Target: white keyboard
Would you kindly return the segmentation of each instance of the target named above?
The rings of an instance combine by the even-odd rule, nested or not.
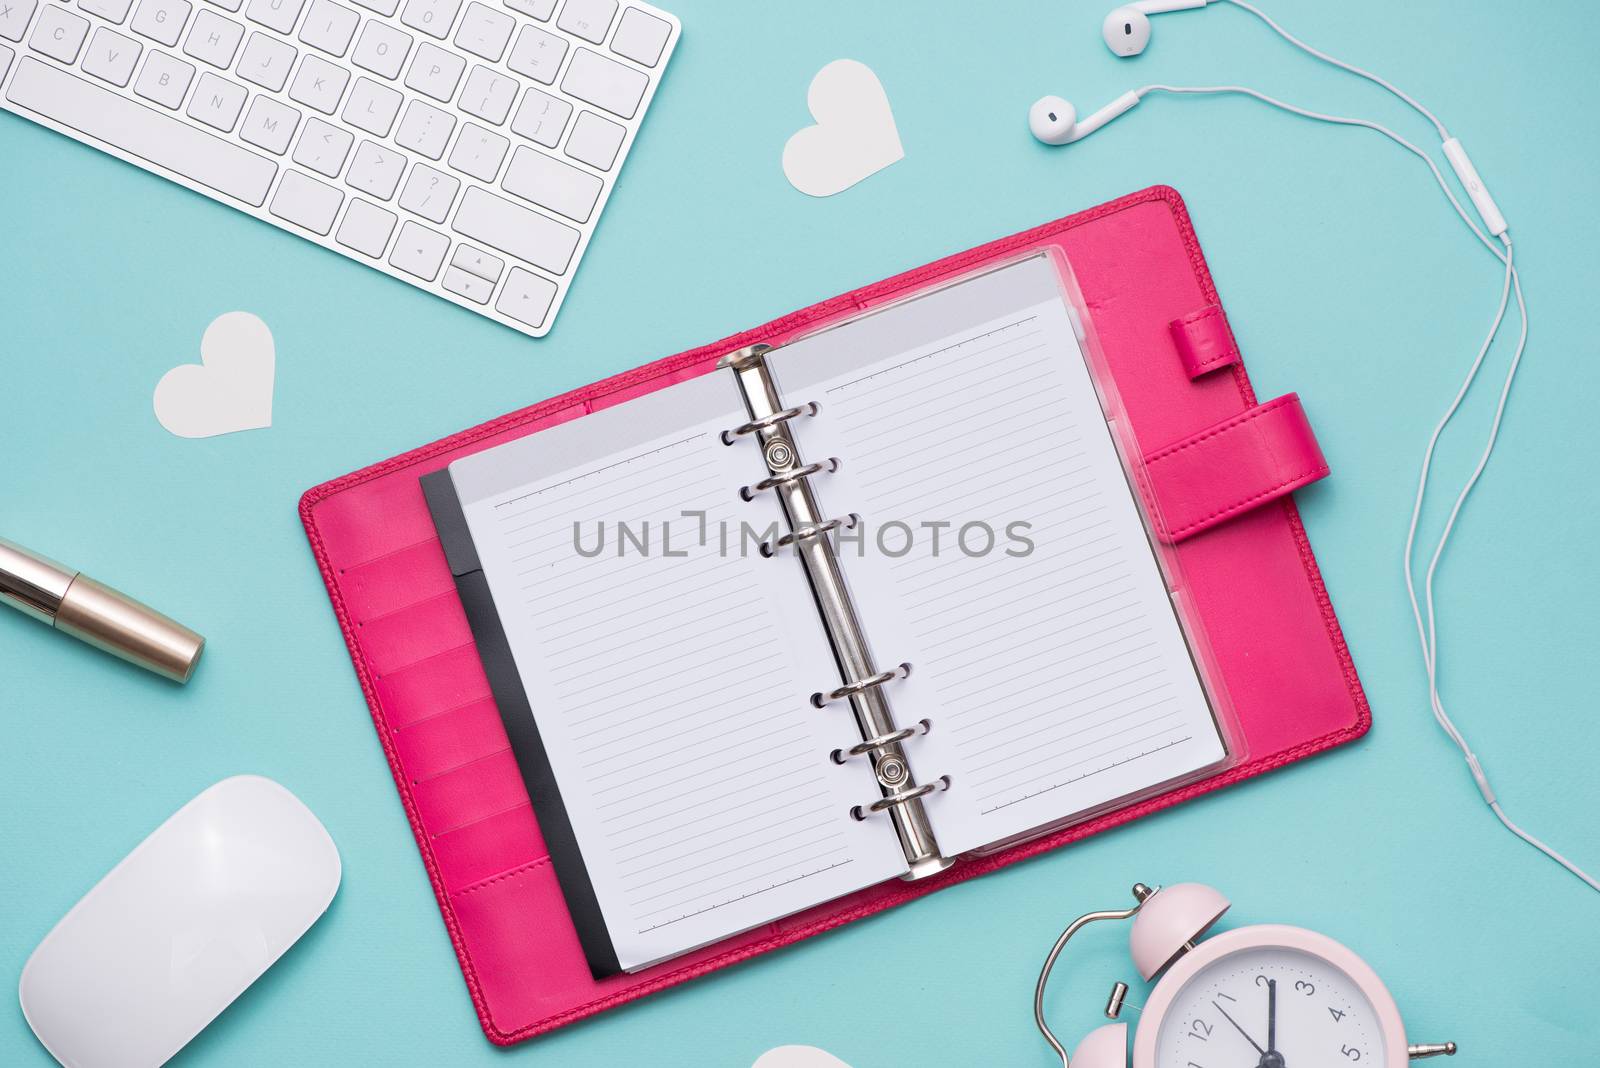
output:
[[[675,16],[632,0],[0,0],[0,106],[534,337],[548,332],[682,30]]]

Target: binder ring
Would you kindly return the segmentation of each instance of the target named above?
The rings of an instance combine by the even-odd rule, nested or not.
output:
[[[820,411],[820,406],[813,401],[804,405],[785,409],[747,422],[731,430],[722,431],[721,437],[724,445],[730,445],[739,437],[778,425],[803,415],[814,416]]]
[[[811,702],[814,707],[821,708],[834,701],[852,696],[883,685],[897,678],[909,677],[911,669],[910,663],[903,663],[895,668],[881,671],[867,678],[848,683],[824,694],[820,691],[812,695]]]
[[[741,496],[747,501],[752,499],[756,493],[782,486],[821,472],[836,470],[840,462],[836,457],[828,460],[812,463],[773,475],[753,485],[741,488]]]
[[[907,727],[869,738],[846,749],[833,751],[834,762],[841,764],[850,758],[864,755],[874,750],[883,748],[912,737],[918,733],[918,727]]]
[[[781,536],[771,542],[763,542],[760,549],[762,555],[769,558],[775,555],[777,551],[786,545],[796,543],[800,540],[817,536],[839,528],[853,528],[860,520],[860,516],[854,512],[847,516],[834,518],[820,523],[802,527]]]
[[[943,776],[938,779],[887,795],[864,806],[855,806],[851,811],[851,816],[859,821],[866,819],[868,815],[884,811],[890,808],[917,800],[935,791],[949,788],[949,776]]]

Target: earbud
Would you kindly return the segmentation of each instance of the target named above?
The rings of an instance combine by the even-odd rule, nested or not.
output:
[[[1148,15],[1205,7],[1209,0],[1138,0],[1134,3],[1119,7],[1107,14],[1102,26],[1102,35],[1109,49],[1115,54],[1125,58],[1141,54],[1149,44],[1151,31]]]
[[[1100,110],[1079,121],[1074,106],[1063,98],[1056,96],[1046,96],[1034,103],[1029,112],[1029,128],[1033,135],[1044,144],[1059,145],[1080,140],[1138,104],[1140,99],[1139,94],[1130,90]]]
[[[1140,54],[1148,47],[1151,31],[1148,15],[1132,6],[1123,6],[1110,11],[1103,22],[1102,35],[1109,49],[1115,54],[1122,57],[1132,57]]]

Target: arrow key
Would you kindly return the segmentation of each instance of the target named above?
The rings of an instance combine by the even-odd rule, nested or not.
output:
[[[402,228],[389,259],[390,264],[429,283],[437,276],[450,244],[449,238],[414,222],[407,221]]]

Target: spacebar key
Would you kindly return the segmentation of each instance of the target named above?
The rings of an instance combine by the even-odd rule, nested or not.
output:
[[[30,57],[22,58],[6,95],[10,102],[145,161],[164,167],[208,188],[260,208],[278,168],[274,162]]]

